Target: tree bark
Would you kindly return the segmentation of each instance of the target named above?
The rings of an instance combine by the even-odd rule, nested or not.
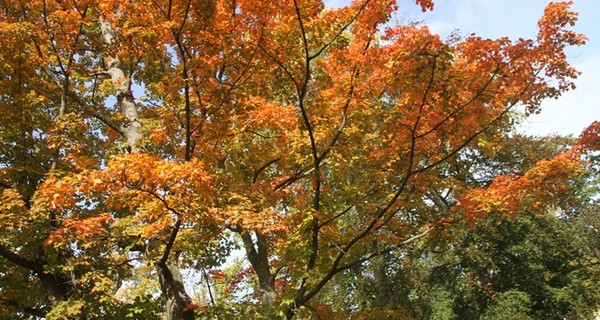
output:
[[[242,238],[247,256],[258,277],[261,293],[263,306],[270,308],[273,306],[276,296],[274,281],[274,276],[270,269],[268,261],[268,251],[267,242],[263,235],[258,232],[254,232],[257,240],[255,245],[250,234],[245,230],[240,233]]]
[[[59,303],[68,299],[68,292],[70,291],[66,282],[62,280],[57,276],[51,273],[46,272],[42,271],[37,273],[37,276],[40,280],[48,296],[48,299],[53,306],[57,305]]]
[[[120,66],[120,60],[118,56],[113,57],[107,57],[104,59],[105,69],[103,73],[109,76],[115,86],[115,95],[117,98],[117,104],[121,113],[126,117],[127,121],[120,129],[125,138],[131,153],[133,153],[141,151],[138,145],[142,137],[142,129],[134,99],[131,89],[131,82],[130,78],[126,77]],[[113,31],[109,22],[105,21],[101,21],[101,36],[104,43],[109,50],[113,48]]]
[[[191,299],[185,290],[181,273],[178,267],[172,264],[159,262],[157,265],[159,273],[159,282],[164,296],[168,320],[194,320],[195,318],[193,304]]]

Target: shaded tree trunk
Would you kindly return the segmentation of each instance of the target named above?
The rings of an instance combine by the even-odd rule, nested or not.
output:
[[[1,257],[23,268],[30,270],[35,274],[42,284],[51,305],[54,306],[69,299],[71,294],[75,291],[71,283],[67,280],[65,276],[45,270],[44,265],[46,264],[44,254],[42,249],[36,250],[33,258],[26,257],[14,252],[4,245],[0,245],[0,257]],[[76,319],[81,319],[84,317],[79,317]]]
[[[275,278],[270,269],[268,261],[268,251],[267,242],[264,236],[260,232],[255,232],[256,240],[256,246],[249,232],[245,230],[240,232],[244,245],[247,257],[258,276],[262,299],[263,306],[268,307],[272,307],[276,297],[274,278]]]
[[[192,301],[191,299],[185,290],[181,273],[178,267],[172,264],[159,262],[157,265],[159,273],[159,282],[164,296],[167,315],[167,320],[193,320],[195,317]]]

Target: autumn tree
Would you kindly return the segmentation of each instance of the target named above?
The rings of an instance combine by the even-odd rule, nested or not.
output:
[[[550,3],[539,22],[537,39],[485,39],[472,34],[462,39],[443,40],[422,25],[392,25],[390,21],[399,4],[388,0],[361,0],[339,9],[327,9],[321,1],[79,1],[3,1],[0,30],[2,80],[0,122],[2,158],[0,167],[2,231],[0,240],[2,313],[28,317],[92,319],[118,317],[194,319],[214,310],[197,304],[185,287],[183,268],[208,280],[239,239],[250,267],[239,275],[258,284],[252,295],[233,302],[246,305],[243,316],[289,319],[315,309],[310,301],[338,274],[388,252],[397,251],[460,219],[480,218],[481,212],[510,200],[509,212],[534,201],[539,208],[554,205],[545,190],[568,191],[570,178],[581,173],[583,149],[556,160],[555,166],[542,167],[536,176],[549,179],[522,179],[534,196],[505,199],[490,197],[486,192],[510,190],[514,177],[501,176],[485,191],[454,177],[448,167],[462,158],[472,145],[487,145],[491,150],[511,125],[517,105],[526,108],[526,114],[537,112],[543,98],[555,98],[570,88],[578,72],[567,64],[564,48],[585,43],[585,38],[569,29],[577,20],[568,2]],[[443,202],[449,192],[460,201],[457,208],[432,207],[427,195]],[[433,1],[415,1],[424,11],[433,9]]]

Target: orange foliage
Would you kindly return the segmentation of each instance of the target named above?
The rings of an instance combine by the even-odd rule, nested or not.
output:
[[[498,213],[511,216],[524,209],[538,213],[546,213],[553,207],[565,204],[575,187],[574,181],[580,179],[585,172],[584,163],[580,158],[581,154],[574,149],[568,152],[558,155],[551,159],[545,159],[540,161],[522,176],[506,175],[496,177],[490,186],[484,189],[476,189],[469,191],[467,195],[459,198],[459,204],[452,210],[464,212],[466,219],[471,222],[476,218],[486,217],[489,213]]]
[[[595,121],[583,131],[580,137],[579,146],[585,150],[596,151],[600,150],[600,121]]]

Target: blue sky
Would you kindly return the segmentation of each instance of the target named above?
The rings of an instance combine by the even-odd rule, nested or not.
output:
[[[557,133],[577,135],[594,120],[600,120],[600,0],[575,0],[572,9],[579,13],[579,20],[574,29],[588,37],[586,46],[568,50],[570,63],[583,73],[576,81],[577,89],[566,93],[557,100],[547,100],[542,105],[542,114],[530,117],[519,129],[528,134],[540,135]],[[495,38],[505,36],[512,38],[533,38],[537,33],[537,23],[548,1],[544,0],[436,0],[434,12],[423,13],[411,0],[399,0],[400,10],[396,18],[397,21],[420,21],[429,26],[432,31],[440,34],[443,38],[457,28],[464,35],[475,33],[483,37]],[[349,0],[331,0],[325,1],[328,6],[339,6],[349,3]]]

